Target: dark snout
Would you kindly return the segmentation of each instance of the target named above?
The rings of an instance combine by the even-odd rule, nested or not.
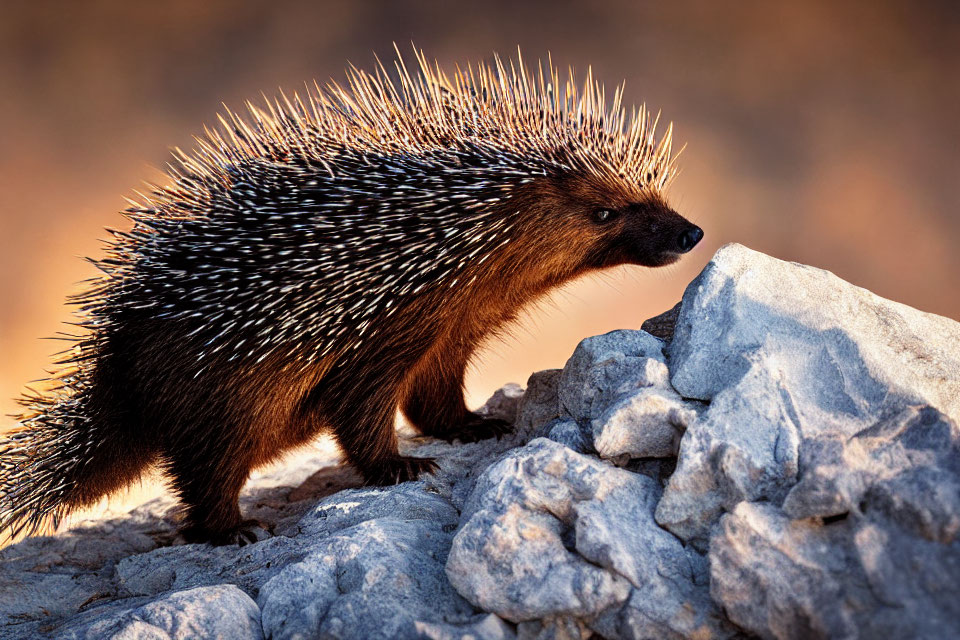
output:
[[[693,249],[703,237],[704,234],[702,229],[696,226],[692,226],[692,228],[686,230],[681,233],[677,240],[677,249],[679,253],[686,253]]]
[[[653,267],[663,266],[676,262],[682,255],[691,251],[704,237],[704,232],[700,227],[686,219],[665,205],[654,203],[637,204],[622,217],[623,222],[616,238],[615,252],[611,252],[615,259],[608,258],[602,263],[607,265],[627,263]]]

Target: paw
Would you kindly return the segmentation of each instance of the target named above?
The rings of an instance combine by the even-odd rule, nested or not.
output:
[[[382,486],[392,485],[417,479],[421,473],[433,473],[439,468],[433,458],[420,458],[397,456],[397,457],[379,461],[363,472],[367,484]]]
[[[504,435],[512,432],[512,425],[507,421],[470,412],[465,420],[460,424],[447,429],[441,434],[436,434],[439,438],[451,442],[458,440],[463,443],[475,442],[494,437],[499,440]]]
[[[264,540],[272,536],[272,534],[267,525],[255,519],[248,519],[241,522],[239,526],[231,531],[222,544],[236,544],[239,546],[244,546]]]
[[[268,526],[255,519],[249,519],[240,522],[234,527],[214,531],[198,525],[185,527],[179,532],[187,543],[202,543],[207,542],[215,546],[237,545],[244,546],[258,542],[271,536]]]

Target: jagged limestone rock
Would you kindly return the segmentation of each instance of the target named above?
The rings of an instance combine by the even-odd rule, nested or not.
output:
[[[582,619],[587,635],[593,626],[626,637],[688,637],[717,638],[731,635],[708,596],[705,559],[658,526],[652,516],[662,488],[651,478],[614,467],[547,439],[537,439],[514,451],[486,470],[467,503],[445,569],[453,586],[477,607],[518,623],[550,619]]]
[[[798,478],[802,459],[807,467],[817,442],[848,438],[911,406],[931,405],[956,420],[960,414],[960,325],[952,320],[912,309],[845,282],[829,272],[776,259],[738,245],[728,245],[719,250],[707,267],[687,288],[669,350],[672,383],[681,396],[709,401],[710,406],[683,436],[677,469],[657,510],[657,520],[680,537],[703,548],[720,515],[742,501],[766,500],[780,505]]]

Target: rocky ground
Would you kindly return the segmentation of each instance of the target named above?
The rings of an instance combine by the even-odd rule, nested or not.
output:
[[[170,499],[155,499],[124,515],[91,519],[53,537],[29,539],[0,551],[0,632],[4,637],[111,638],[683,638],[960,638],[960,324],[885,300],[818,269],[780,261],[736,245],[725,246],[686,291],[678,315],[647,326],[661,337],[676,330],[669,344],[644,331],[618,331],[584,340],[562,370],[539,372],[522,389],[508,384],[485,407],[486,412],[515,421],[515,434],[501,440],[456,446],[409,436],[401,445],[410,455],[436,456],[441,468],[437,475],[385,489],[357,488],[357,477],[329,450],[310,450],[279,470],[252,480],[243,497],[243,509],[273,526],[273,535],[244,548],[177,544]]]

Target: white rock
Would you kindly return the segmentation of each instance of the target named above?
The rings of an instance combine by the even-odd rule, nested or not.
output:
[[[518,412],[524,393],[524,388],[515,383],[508,383],[496,391],[477,412],[483,415],[487,415],[502,419],[512,424],[516,422]]]
[[[892,302],[844,282],[829,272],[774,259],[735,244],[722,248],[686,292],[669,352],[672,384],[682,396],[710,401],[710,407],[683,436],[678,466],[657,509],[657,522],[702,548],[719,516],[743,500],[769,500],[779,505],[798,478],[802,442],[826,438],[847,438],[912,405],[931,405],[956,418],[960,413],[960,324]]]
[[[264,633],[272,639],[321,637],[330,638],[422,638],[417,628],[424,623],[475,623],[473,608],[456,594],[444,577],[443,564],[452,536],[439,521],[382,518],[366,521],[325,538],[303,559],[286,567],[262,587],[258,600],[261,607]]]
[[[592,450],[588,439],[583,433],[580,427],[576,422],[569,418],[562,418],[556,420],[549,425],[549,429],[546,436],[549,439],[564,445],[579,453],[585,453]]]
[[[422,622],[415,623],[415,629],[419,638],[426,640],[512,640],[516,639],[516,634],[510,625],[494,614],[480,615],[476,621],[468,624],[455,625],[441,622],[434,623]]]
[[[663,342],[642,331],[618,330],[599,336],[590,337],[581,341],[561,372],[558,390],[560,406],[566,414],[581,424],[588,424],[614,399],[640,388],[667,384],[668,372],[664,364]]]
[[[618,330],[604,335],[587,338],[580,343],[561,373],[558,394],[562,413],[580,425],[593,449],[602,457],[623,464],[633,458],[676,456],[681,436],[700,410],[698,403],[685,402],[669,383],[669,372],[663,353],[663,342],[643,331]]]
[[[730,509],[743,500],[782,500],[796,478],[799,466],[800,435],[790,416],[792,403],[784,400],[786,392],[759,363],[750,367],[735,387],[720,391],[698,420],[692,423],[682,438],[677,469],[671,477],[656,513],[657,522],[687,541],[704,550],[710,530],[724,510]]]
[[[806,432],[842,430],[848,433],[855,423],[866,426],[887,406],[903,403],[932,405],[956,420],[960,419],[960,323],[893,302],[846,282],[828,271],[779,260],[734,243],[721,248],[699,276],[688,286],[669,351],[673,386],[685,397],[708,400],[736,384],[752,364],[747,355],[759,355],[771,374],[796,396],[796,419]]]
[[[58,631],[57,637],[67,640],[184,640],[199,638],[230,640],[262,640],[264,636],[260,625],[260,610],[249,596],[233,585],[219,585],[189,589],[167,594],[140,606],[105,615],[95,616],[93,621],[70,625]]]
[[[639,390],[610,404],[599,417],[591,421],[594,448],[602,458],[612,459],[653,457],[662,458],[676,456],[682,434],[696,420],[697,412],[674,391],[668,388]],[[647,362],[656,362],[649,358]]]
[[[648,477],[616,468],[546,439],[537,439],[491,466],[480,479],[463,512],[461,528],[454,540],[445,570],[453,586],[476,606],[516,622],[583,618],[588,623],[602,612],[607,616],[606,626],[632,637],[659,637],[672,633],[702,633],[704,637],[723,637],[727,633],[715,618],[706,590],[701,559],[653,522],[653,510],[660,493],[659,485]],[[645,616],[616,616],[629,600]]]
[[[917,538],[883,518],[847,518],[825,526],[814,520],[792,520],[771,504],[743,502],[723,517],[710,545],[711,594],[734,623],[763,638],[794,639],[829,638],[894,638],[898,639],[955,637],[960,631],[960,542],[946,545]]]

